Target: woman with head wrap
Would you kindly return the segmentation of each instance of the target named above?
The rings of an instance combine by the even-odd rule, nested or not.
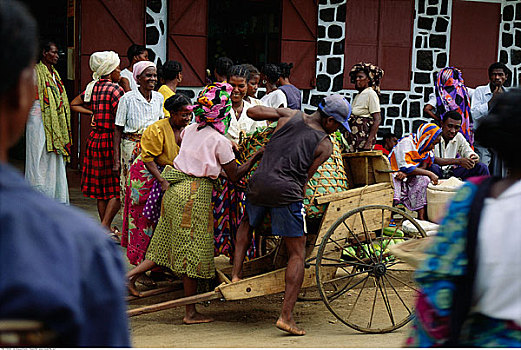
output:
[[[351,132],[345,135],[347,142],[347,152],[355,152],[372,150],[376,142],[377,133],[381,120],[379,96],[380,90],[380,82],[384,73],[382,69],[370,63],[361,62],[353,66],[349,74],[351,82],[355,84],[355,89],[359,92],[354,98],[352,104],[352,115],[349,121]]]
[[[400,203],[405,205],[409,210],[418,212],[418,218],[425,221],[425,208],[427,204],[426,195],[427,186],[431,181],[434,185],[438,183],[438,176],[427,169],[434,162],[434,155],[433,150],[436,144],[440,142],[441,136],[441,128],[434,124],[421,124],[416,133],[402,138],[398,142],[389,155],[392,170],[394,171],[393,178],[395,192],[394,199],[396,204]]]
[[[123,90],[117,83],[120,79],[119,57],[115,52],[109,51],[92,53],[89,62],[90,67],[93,72],[93,80],[87,85],[86,90],[71,102],[71,109],[76,112],[91,115],[92,129],[88,137],[82,171],[81,189],[86,197],[96,198],[101,223],[109,229],[113,219],[120,207],[119,195],[120,191],[118,172],[114,168],[114,161],[113,148],[116,111],[120,100],[124,94]]]
[[[236,233],[245,213],[245,192],[226,179],[222,179],[222,191],[214,191],[213,198],[214,207],[215,255],[224,254],[229,257],[233,257],[235,243]],[[235,65],[230,68],[227,79],[228,83],[232,86],[231,99],[232,104],[231,107],[227,131],[224,136],[232,141],[234,149],[238,151],[238,145],[241,133],[244,135],[249,135],[259,129],[267,126],[266,121],[255,121],[247,116],[247,111],[252,105],[245,100],[248,87],[248,79],[250,76],[250,72],[245,65]],[[248,253],[248,258],[253,258],[254,252],[254,247]]]
[[[462,116],[462,123],[460,131],[472,147],[473,143],[473,123],[471,115],[471,110],[469,93],[464,83],[464,80],[461,72],[458,68],[452,67],[445,67],[438,74],[435,87],[436,97],[436,109],[438,114],[442,121],[447,112],[455,110]]]
[[[120,175],[121,201],[125,199],[129,169],[133,162],[141,152],[141,146],[140,142],[142,134],[147,127],[160,119],[164,118],[163,107],[164,99],[161,93],[154,91],[157,80],[157,72],[155,64],[149,61],[140,61],[135,64],[133,68],[133,77],[139,86],[138,90],[133,90],[128,92],[122,97],[118,107],[115,123],[116,127],[114,138],[114,162],[116,170],[121,170]]]
[[[165,102],[169,98],[175,95],[178,84],[181,83],[183,78],[182,73],[182,68],[181,63],[177,61],[169,60],[161,68],[160,80],[163,84],[157,91],[163,95]],[[163,105],[163,111],[166,118],[171,117],[169,112]]]
[[[28,118],[26,133],[26,156],[25,177],[35,189],[62,203],[69,203],[69,197],[65,165],[70,159],[70,149],[72,141],[70,122],[70,110],[67,95],[61,79],[54,66],[59,58],[57,45],[52,42],[47,42],[42,46],[41,59],[35,67],[35,74],[36,96]]]
[[[185,128],[181,134],[182,140],[180,151],[173,163],[173,167],[167,166],[161,176],[171,184],[163,196],[161,217],[149,245],[145,260],[128,273],[129,283],[129,291],[134,295],[140,296],[134,284],[139,275],[158,265],[168,268],[182,278],[185,296],[195,295],[199,279],[207,281],[215,276],[215,267],[213,255],[213,221],[211,196],[213,185],[223,170],[232,182],[238,181],[260,157],[260,151],[241,166],[237,166],[231,143],[225,136],[231,105],[230,94],[233,88],[224,82],[206,86],[199,94],[196,105],[192,106],[197,122]],[[189,324],[210,322],[214,319],[198,314],[194,303],[187,306],[183,322]]]

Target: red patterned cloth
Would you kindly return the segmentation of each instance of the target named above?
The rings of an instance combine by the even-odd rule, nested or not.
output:
[[[95,125],[87,140],[86,150],[83,165],[81,187],[84,196],[99,199],[107,200],[113,198],[119,198],[120,187],[119,182],[119,174],[111,170],[114,164],[113,147],[113,140],[115,125],[115,119],[117,107],[119,100],[123,95],[124,91],[121,87],[107,79],[101,79],[95,84],[92,95],[91,102],[86,106],[93,111],[93,120]]]
[[[129,177],[125,190],[123,224],[121,245],[127,248],[127,256],[131,264],[136,265],[143,261],[151,238],[159,220],[154,221],[147,218],[144,211],[145,205],[157,180],[147,169],[140,156],[133,162],[130,168]],[[160,196],[163,193],[159,192]]]

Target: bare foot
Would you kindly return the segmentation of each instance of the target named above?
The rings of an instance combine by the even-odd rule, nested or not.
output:
[[[137,289],[135,285],[136,280],[138,276],[135,276],[128,279],[127,287],[129,294],[136,297],[140,297],[142,296],[140,292]]]
[[[183,323],[188,324],[192,324],[207,323],[215,321],[212,317],[206,316],[197,312],[193,313],[195,314],[190,315],[186,315],[183,319]]]
[[[236,282],[241,281],[241,278],[237,277],[233,277],[233,275],[231,281],[232,283]]]
[[[306,334],[304,330],[297,327],[296,324],[291,325],[283,321],[279,318],[276,323],[276,327],[281,330],[285,331],[293,335],[302,336]]]

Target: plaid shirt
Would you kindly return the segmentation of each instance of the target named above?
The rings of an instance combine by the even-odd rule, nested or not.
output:
[[[87,103],[87,107],[92,109],[94,115],[93,119],[98,129],[103,128],[101,129],[115,130],[115,120],[118,103],[120,99],[124,94],[124,90],[118,85],[107,79],[100,79],[95,85],[92,93],[91,102]],[[82,100],[84,98],[85,91],[82,94]]]

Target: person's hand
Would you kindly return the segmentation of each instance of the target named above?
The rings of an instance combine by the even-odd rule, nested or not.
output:
[[[164,192],[164,191],[168,190],[168,189],[170,185],[170,184],[166,179],[162,178],[161,178],[160,182],[162,191]]]
[[[257,159],[261,158],[265,150],[265,146],[263,146],[259,148],[254,155],[255,158]]]
[[[232,144],[232,148],[235,153],[239,153],[239,146],[236,142],[232,141],[231,140]]]
[[[372,144],[373,143],[368,141],[370,140],[366,141],[364,145],[361,149],[364,151],[371,151],[373,149]]]
[[[493,93],[493,95],[498,95],[503,93],[505,91],[503,90],[501,85],[497,85],[499,86],[495,86]]]
[[[459,165],[466,169],[472,169],[474,166],[475,165],[473,160],[470,158],[459,158],[458,162],[458,166]]]
[[[475,164],[479,162],[479,156],[476,154],[471,154],[469,158],[470,158]]]
[[[114,159],[114,164],[112,170],[115,172],[119,172],[121,167],[121,164],[119,159],[115,160]]]
[[[400,171],[398,171],[395,176],[396,179],[401,180],[405,179],[407,176],[404,172]]]
[[[437,175],[432,172],[428,172],[431,174],[428,175],[431,180],[431,181],[433,185],[437,185],[439,181],[437,180],[439,179]]]

